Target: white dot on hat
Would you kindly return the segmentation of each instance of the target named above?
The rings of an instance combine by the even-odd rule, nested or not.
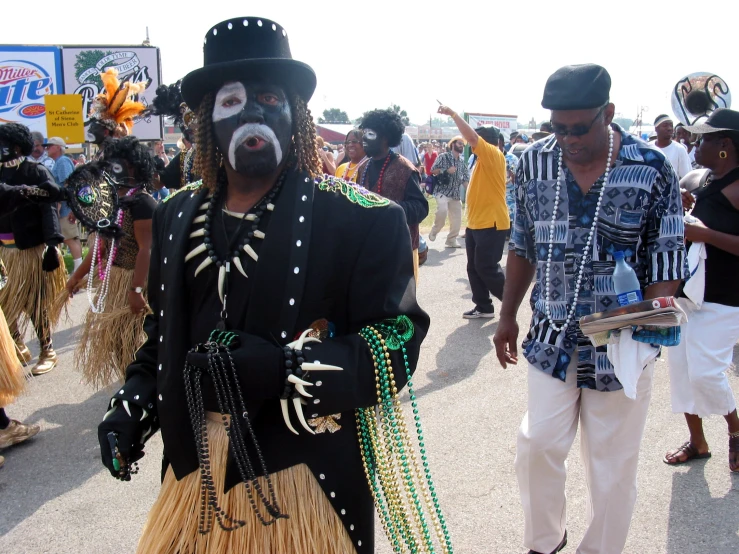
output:
[[[272,24],[272,30],[275,31],[277,30],[277,28],[275,24]]]
[[[286,32],[283,28],[282,32],[283,36],[287,37],[286,36]]]
[[[263,24],[261,20],[258,20],[257,22],[258,26],[261,26],[259,27],[263,26]]]
[[[232,23],[229,22],[227,26],[230,31],[233,27]]]
[[[204,44],[207,44],[207,38],[204,38]]]
[[[243,22],[243,24],[245,27],[248,26],[249,22],[248,24],[248,20],[244,19]]]
[[[213,31],[213,35],[217,35],[217,29],[214,28]]]

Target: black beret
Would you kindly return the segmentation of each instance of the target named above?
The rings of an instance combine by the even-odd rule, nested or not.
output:
[[[611,79],[609,74],[603,67],[593,64],[563,66],[548,78],[545,88],[542,103],[543,108],[551,110],[578,110],[602,107],[609,102]]]

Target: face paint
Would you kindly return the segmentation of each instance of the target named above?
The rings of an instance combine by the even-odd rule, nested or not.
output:
[[[131,169],[129,165],[125,160],[115,159],[108,159],[109,167],[108,172],[110,176],[117,185],[125,187],[130,187],[134,185],[133,180],[134,182]]]
[[[102,144],[107,136],[107,129],[102,125],[96,121],[92,121],[89,126],[88,132],[93,138],[92,142],[98,145]]]
[[[13,160],[16,157],[11,146],[4,142],[0,141],[0,162],[5,162]]]
[[[363,133],[362,142],[365,153],[368,157],[374,157],[380,153],[381,149],[381,142],[375,130],[369,129],[364,129]]]
[[[226,84],[217,92],[212,115],[215,134],[219,148],[232,168],[239,173],[252,177],[263,176],[273,174],[284,158],[284,154],[289,151],[292,134],[292,115],[290,106],[284,91],[281,87],[264,83],[249,83],[234,82]]]

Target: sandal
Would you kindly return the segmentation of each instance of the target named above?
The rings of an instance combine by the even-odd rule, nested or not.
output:
[[[662,461],[668,465],[680,465],[696,459],[709,459],[712,455],[710,451],[705,453],[699,453],[689,440],[676,450],[665,455]],[[683,453],[687,456],[684,460],[678,460],[677,457]],[[737,446],[739,447],[739,442],[737,442]],[[670,459],[674,460],[676,461],[670,461]]]
[[[729,453],[739,453],[739,436],[730,436],[729,441]],[[739,460],[737,460],[737,466],[735,469],[731,469],[731,464],[729,469],[733,472],[739,472]]]

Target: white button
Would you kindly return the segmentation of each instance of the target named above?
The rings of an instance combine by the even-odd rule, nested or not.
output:
[[[170,234],[169,240],[171,240],[169,241],[173,240],[173,234]]]
[[[167,264],[167,257],[165,257],[164,260],[164,264]]]
[[[161,371],[163,366],[161,365],[163,364],[159,364],[158,369],[160,371]]]
[[[319,404],[320,403],[320,399],[314,399],[313,403],[315,404]]]
[[[295,303],[295,302],[294,298],[291,298],[289,301],[289,303],[292,307]]]
[[[294,269],[294,273],[297,274],[299,274],[299,267],[295,267]]]
[[[321,480],[325,480],[325,474],[320,474],[319,477]]]
[[[307,196],[305,195],[302,196],[302,201],[307,201]]]
[[[304,216],[300,216],[299,218],[299,222],[301,222],[301,223],[305,221],[305,220]]]
[[[195,193],[192,193],[191,196],[191,198],[195,196]]]
[[[281,331],[281,336],[283,339],[287,337],[287,334],[284,330],[282,333]]]
[[[160,343],[163,342],[163,336],[160,336]]]
[[[275,24],[272,24],[272,30],[275,31],[277,30],[277,28]]]
[[[350,530],[353,531],[355,527],[354,527],[353,523],[351,526],[350,524]]]
[[[316,386],[320,387],[322,385],[322,381],[317,381],[316,384]]]
[[[161,284],[161,290],[164,291],[165,289],[165,288],[164,284]]]
[[[183,212],[181,212],[178,214],[178,218],[181,218],[183,214]]]
[[[297,248],[302,246],[302,242],[303,241],[299,240],[296,243]]]
[[[358,541],[357,545],[358,543],[358,547],[359,545],[361,548],[362,544],[362,541],[360,541],[362,540]]]
[[[164,315],[164,310],[161,310],[160,313],[160,317],[163,317]]]
[[[336,497],[336,493],[332,491],[331,493],[330,491],[330,495],[333,499],[334,498]]]
[[[119,392],[120,395],[124,394],[125,390],[124,392],[124,389],[121,389]]]
[[[134,400],[139,400],[140,396],[139,398],[139,395],[135,395],[134,398]]]
[[[158,394],[158,398],[161,402],[163,399],[163,398],[161,394],[159,396]]]
[[[341,512],[342,515],[346,515],[346,510],[344,509],[342,509]]]
[[[310,182],[310,178],[305,178],[305,181],[306,183]]]

